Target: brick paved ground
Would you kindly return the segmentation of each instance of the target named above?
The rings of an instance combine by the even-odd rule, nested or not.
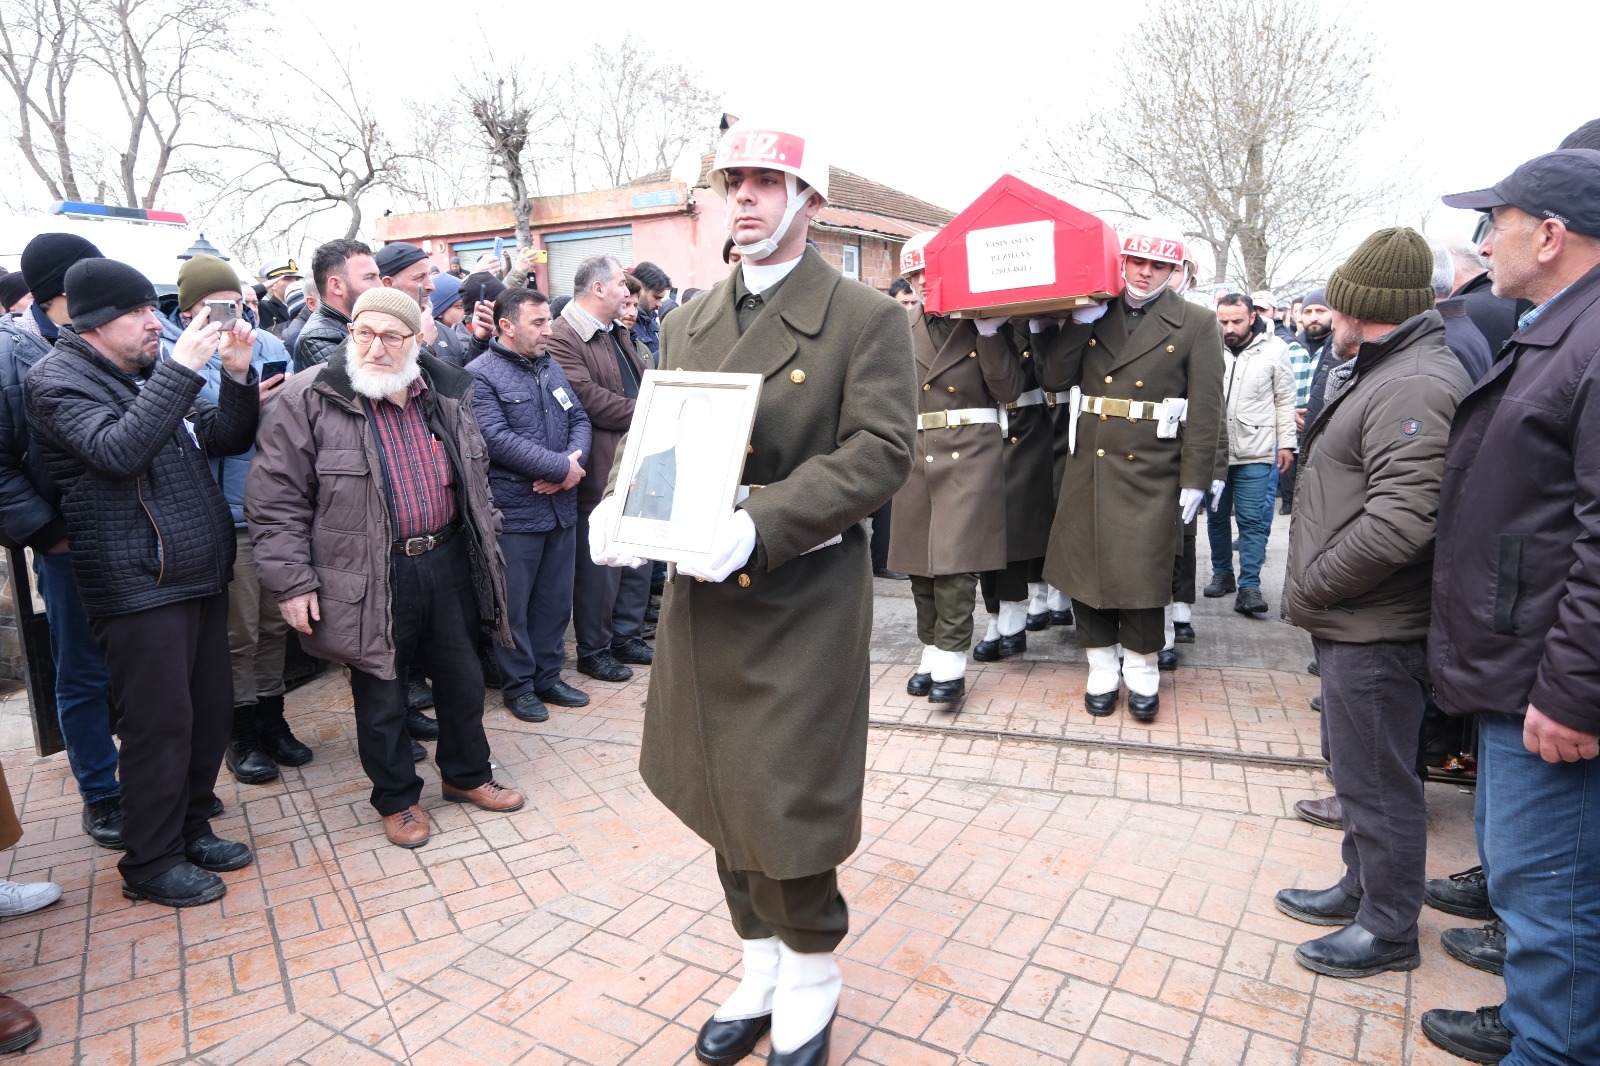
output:
[[[36,1007],[46,1031],[28,1058],[41,1063],[691,1063],[694,1031],[731,987],[737,953],[707,849],[653,800],[635,773],[645,680],[591,687],[597,702],[532,728],[494,706],[487,720],[498,766],[531,797],[525,811],[495,816],[441,802],[431,766],[423,802],[438,826],[427,848],[408,852],[385,843],[355,756],[346,684],[335,672],[290,696],[290,720],[318,757],[271,786],[239,787],[223,773],[221,834],[250,840],[258,862],[226,877],[230,892],[221,904],[182,913],[122,899],[113,855],[87,843],[65,758],[5,751],[4,765],[28,835],[0,860],[0,877],[58,880],[66,897],[48,910],[0,924],[0,987]],[[1093,722],[1079,709],[1085,672],[1079,663],[1028,661],[976,669],[966,709],[953,719],[903,695],[903,665],[876,667],[864,843],[842,874],[854,929],[842,948],[845,990],[832,1061],[906,1066],[943,1063],[1437,1064],[1456,1061],[1431,1048],[1416,1027],[1421,1009],[1498,1002],[1498,983],[1447,958],[1436,937],[1453,919],[1425,911],[1423,969],[1356,982],[1317,977],[1292,961],[1294,944],[1320,932],[1277,914],[1270,901],[1278,887],[1330,885],[1338,872],[1338,837],[1292,818],[1293,800],[1325,793],[1306,675],[1186,667],[1164,678],[1162,718],[1150,728],[1121,717]],[[1435,875],[1472,864],[1469,796],[1439,784],[1429,786]]]

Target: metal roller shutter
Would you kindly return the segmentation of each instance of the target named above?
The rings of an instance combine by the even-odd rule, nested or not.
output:
[[[583,260],[596,255],[610,255],[616,258],[627,268],[633,264],[631,226],[618,228],[543,235],[543,242],[549,254],[548,275],[552,296],[573,295],[572,281],[577,268]]]

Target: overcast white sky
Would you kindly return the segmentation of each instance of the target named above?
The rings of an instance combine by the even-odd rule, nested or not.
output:
[[[1025,173],[1030,162],[1022,146],[1031,132],[1106,101],[1112,66],[1117,51],[1148,0],[1096,4],[1002,0],[902,5],[839,0],[733,5],[454,4],[430,0],[273,0],[269,8],[287,43],[301,26],[315,22],[331,40],[350,40],[380,102],[398,122],[404,92],[453,91],[460,72],[495,63],[487,44],[559,66],[594,42],[632,34],[667,57],[701,70],[706,84],[724,90],[726,111],[752,116],[776,107],[831,144],[833,163],[957,211],[1007,170]],[[1356,153],[1368,167],[1398,176],[1415,193],[1390,215],[1353,220],[1340,240],[1349,247],[1379,225],[1404,223],[1439,233],[1469,233],[1476,216],[1437,205],[1438,194],[1491,184],[1527,158],[1553,148],[1570,129],[1600,114],[1600,94],[1594,91],[1594,42],[1600,39],[1600,4],[1543,0],[1490,4],[1482,0],[1424,3],[1413,0],[1306,0],[1328,39],[1353,30],[1376,31],[1382,42],[1376,97],[1383,114],[1377,130],[1356,143],[1328,143],[1327,152]],[[291,82],[265,85],[251,69],[238,89],[259,99],[262,118],[310,100]],[[1229,30],[1218,26],[1216,47],[1228,47]],[[164,205],[193,213],[193,205]]]
[[[707,83],[726,91],[726,110],[743,115],[779,107],[831,141],[835,164],[958,211],[1006,170],[1025,170],[1030,163],[1022,147],[1032,130],[1104,100],[1084,87],[1107,83],[1116,51],[1144,9],[1145,0],[1098,4],[996,0],[973,3],[900,4],[829,0],[779,4],[599,6],[568,4],[511,10],[499,3],[475,17],[472,4],[443,6],[418,0],[355,0],[341,7],[359,21],[364,54],[372,55],[386,38],[399,47],[422,45],[419,59],[432,74],[409,82],[450,88],[461,65],[488,62],[484,41],[507,41],[507,30],[529,20],[518,45],[560,63],[566,49],[631,32],[664,54],[702,70]],[[1381,224],[1406,223],[1439,232],[1470,232],[1475,216],[1437,206],[1438,194],[1491,184],[1527,158],[1554,147],[1571,128],[1600,115],[1600,94],[1594,91],[1594,42],[1600,39],[1600,6],[1591,3],[1382,0],[1307,0],[1329,39],[1354,29],[1375,31],[1383,42],[1377,98],[1384,114],[1379,131],[1359,143],[1329,143],[1328,152],[1358,153],[1376,169],[1399,172],[1417,192],[1401,216],[1358,222],[1351,243]],[[278,0],[277,12],[295,3],[331,28],[329,6]],[[1226,48],[1229,32],[1219,26],[1216,47]]]

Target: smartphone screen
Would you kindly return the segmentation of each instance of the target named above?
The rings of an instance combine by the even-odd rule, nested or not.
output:
[[[260,372],[260,381],[265,382],[285,374],[288,364],[286,360],[275,360],[263,363]]]
[[[205,302],[210,311],[210,322],[221,325],[225,329],[230,329],[238,317],[238,310],[239,306],[237,301],[213,300]]]

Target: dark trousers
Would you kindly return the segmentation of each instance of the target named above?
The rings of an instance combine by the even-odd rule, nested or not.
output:
[[[185,861],[184,844],[211,832],[209,821],[216,779],[231,728],[233,699],[228,643],[228,606],[225,592],[155,608],[89,620],[110,673],[111,697],[121,711],[119,764],[126,850],[117,864],[126,882],[137,883],[156,877]]]
[[[989,614],[998,614],[1000,601],[1016,602],[1027,601],[1030,597],[1029,583],[1042,581],[1043,559],[1012,561],[1002,570],[980,572],[979,585],[986,610]]]
[[[722,855],[716,853],[716,868],[725,893],[732,922],[741,939],[750,940],[775,936],[792,950],[803,953],[833,952],[848,931],[848,907],[838,888],[836,870],[794,879],[773,879],[759,872],[729,870]]]
[[[873,570],[888,569],[888,558],[891,524],[892,500],[886,502],[871,515],[871,528],[870,551]]]
[[[649,605],[653,566],[652,562],[647,561],[640,566],[619,570],[618,589],[611,619],[612,644],[642,636],[645,615]]]
[[[965,653],[972,645],[973,617],[977,587],[977,576],[974,572],[931,577],[912,575],[910,579],[916,612],[918,636],[922,644],[944,651]]]
[[[1194,604],[1196,597],[1197,540],[1197,520],[1189,523],[1183,527],[1180,553],[1174,558],[1174,570],[1172,584],[1172,599],[1174,603]]]
[[[46,604],[50,646],[56,669],[54,685],[58,718],[71,769],[85,803],[117,798],[121,794],[117,778],[118,752],[112,737],[112,712],[109,701],[110,685],[104,655],[87,618],[71,566],[70,553],[35,552],[34,559],[40,594]]]
[[[548,689],[560,680],[564,654],[564,634],[571,615],[576,526],[540,532],[503,533],[500,540],[506,571],[508,621],[515,641],[512,649],[494,645],[503,680],[501,690],[508,702],[522,695]]]
[[[1415,770],[1420,725],[1429,688],[1425,640],[1357,644],[1313,638],[1321,673],[1324,730],[1333,769],[1334,790],[1344,809],[1343,858],[1347,869],[1340,886],[1362,900],[1356,921],[1365,931],[1386,940],[1405,941],[1416,937],[1424,886],[1427,824],[1423,784]]]
[[[1161,651],[1165,644],[1165,625],[1164,608],[1095,608],[1073,598],[1072,602],[1080,645],[1085,648],[1109,647],[1121,644],[1125,650],[1141,654],[1151,654]]]
[[[490,779],[489,747],[483,728],[484,684],[477,646],[479,617],[464,537],[457,535],[431,551],[418,556],[393,555],[391,625],[398,664],[413,663],[434,681],[435,711],[440,731],[435,757],[443,780],[454,788],[473,789]],[[423,782],[414,769],[406,726],[406,683],[403,670],[396,678],[384,679],[352,667],[350,673],[360,761],[373,786],[369,801],[382,816],[398,813],[419,802]]]
[[[622,572],[619,568],[596,565],[589,554],[589,513],[580,512],[577,525],[573,589],[572,616],[579,659],[585,658],[609,649],[613,641],[613,618],[616,608]]]

